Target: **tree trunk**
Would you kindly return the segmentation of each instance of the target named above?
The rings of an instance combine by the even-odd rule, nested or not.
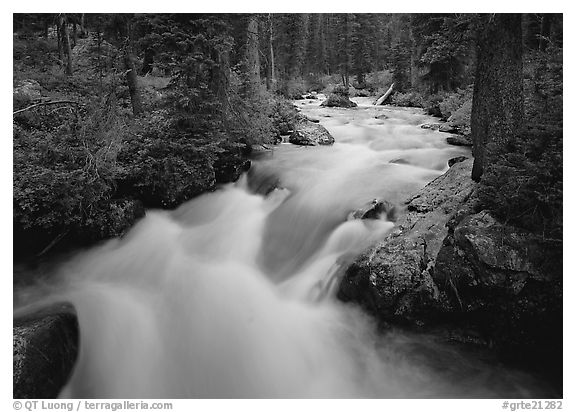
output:
[[[268,16],[269,34],[268,43],[268,60],[267,83],[267,90],[274,90],[276,82],[275,75],[274,49],[273,46],[273,31],[272,14],[269,13]]]
[[[147,47],[144,52],[144,56],[143,63],[141,71],[141,75],[146,75],[152,72],[153,68],[154,58],[154,52],[152,48]]]
[[[414,19],[413,15],[410,15],[409,22],[409,35],[411,47],[410,62],[410,74],[411,88],[416,89],[419,84],[419,80],[417,62],[419,58],[419,54],[418,45],[415,38],[413,27],[414,24],[413,19]]]
[[[81,14],[80,23],[80,37],[83,38],[86,36],[85,21],[85,14],[83,13]]]
[[[537,49],[539,45],[539,41],[538,36],[540,32],[540,23],[536,14],[530,13],[522,14],[523,44],[524,42],[523,46],[526,51],[528,49],[533,50]]]
[[[139,90],[137,76],[132,57],[128,45],[124,49],[124,60],[126,71],[126,78],[130,95],[132,107],[133,114],[136,116],[143,112],[142,104]]]
[[[63,65],[64,63],[64,53],[61,27],[60,20],[59,18],[56,27],[57,37],[58,53],[60,64]]]
[[[66,60],[65,71],[66,75],[72,75],[73,71],[72,67],[72,63],[71,44],[67,26],[68,25],[67,18],[64,14],[60,14],[60,33],[62,40],[63,45],[63,49],[65,49],[66,53]]]
[[[551,14],[543,14],[541,23],[539,40],[538,49],[542,51],[546,50],[549,40],[551,28]]]
[[[49,17],[45,17],[44,20],[43,33],[46,40],[48,40],[49,36]]]
[[[73,41],[73,46],[71,47],[75,47],[77,43],[77,24],[75,21],[73,24],[73,37],[72,35]]]
[[[246,64],[246,70],[248,77],[248,83],[247,88],[250,95],[254,94],[260,84],[260,69],[259,48],[258,25],[258,16],[255,14],[250,14],[247,27],[247,35],[246,54],[245,58]]]
[[[513,141],[523,123],[522,51],[522,37],[521,14],[495,14],[481,17],[481,23],[478,41],[478,57],[473,99],[471,119],[471,129],[472,133],[474,162],[472,173],[472,180],[479,181],[485,169],[489,168],[498,154],[505,150],[505,145]]]
[[[65,27],[63,30],[65,35],[66,51],[67,56],[66,73],[68,75],[72,75],[73,73],[72,56],[72,52],[70,39],[68,31],[66,27],[66,22],[64,26]]]

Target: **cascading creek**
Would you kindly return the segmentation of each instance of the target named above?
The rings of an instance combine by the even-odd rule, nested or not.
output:
[[[440,344],[431,337],[394,332],[378,334],[371,319],[356,308],[342,304],[334,298],[342,268],[367,245],[385,236],[395,225],[384,218],[373,220],[347,220],[348,213],[376,197],[397,204],[447,168],[447,159],[467,153],[465,149],[448,146],[440,133],[416,127],[429,118],[414,111],[371,106],[361,99],[355,110],[325,109],[307,100],[302,106],[307,115],[321,118],[324,126],[337,138],[334,147],[303,147],[281,144],[272,157],[254,162],[253,170],[239,181],[181,205],[176,211],[151,211],[123,238],[110,241],[82,253],[60,267],[42,301],[68,301],[75,307],[80,327],[80,349],[75,371],[60,397],[89,398],[182,398],[473,397],[526,394],[525,384],[518,375],[488,366],[465,353]],[[256,193],[251,188],[265,181],[280,182],[277,188]]]

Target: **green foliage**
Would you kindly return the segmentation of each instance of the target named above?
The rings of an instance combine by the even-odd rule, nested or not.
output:
[[[85,238],[100,238],[90,230],[97,226],[93,223],[106,218],[111,211],[109,202],[114,189],[114,178],[119,171],[116,160],[122,136],[127,133],[126,125],[111,105],[99,101],[87,110],[84,115],[69,107],[24,112],[16,117],[14,127],[14,225],[22,230],[47,232],[53,235],[71,231]],[[108,236],[120,234],[117,223],[116,228],[98,227],[100,231],[104,230]]]
[[[563,95],[563,51],[561,47],[552,44],[544,51],[537,50],[527,53],[524,60],[524,89],[525,99],[524,101],[526,116],[534,121],[545,123],[562,123]]]
[[[381,96],[386,92],[393,82],[393,74],[388,70],[383,70],[379,71],[373,72],[366,74],[365,79],[366,89],[371,93],[375,95]]]
[[[442,117],[442,112],[440,108],[440,104],[446,96],[444,92],[437,93],[431,94],[425,97],[424,102],[424,108],[427,114],[438,117]]]
[[[192,138],[183,134],[179,134],[175,124],[176,120],[169,120],[167,112],[160,111],[154,112],[140,123],[134,135],[129,137],[124,143],[118,157],[119,162],[122,166],[123,172],[119,177],[119,183],[123,194],[140,199],[147,205],[157,207],[174,207],[186,200],[205,191],[213,188],[215,183],[214,171],[212,165],[216,158],[217,145],[213,145],[210,141],[204,138]]]
[[[539,233],[546,237],[562,239],[562,219],[563,201],[562,178],[563,174],[562,161],[562,128],[550,126],[536,126],[527,128],[516,142],[511,143],[505,153],[499,153],[496,162],[488,167],[483,176],[479,188],[479,196],[483,205],[505,221],[523,228]],[[489,146],[487,149],[493,151],[502,149]]]
[[[562,48],[551,43],[547,50],[532,50],[525,55],[524,68],[524,94],[525,116],[529,123],[516,141],[512,142],[498,154],[497,161],[486,170],[480,183],[480,198],[483,204],[501,218],[513,224],[540,234],[546,238],[562,239],[563,227],[562,215],[563,209],[563,172],[562,135],[563,115]],[[495,151],[494,147],[487,147],[488,150]]]
[[[301,99],[302,95],[307,93],[308,89],[307,85],[304,79],[300,77],[296,78],[291,78],[287,80],[281,81],[279,84],[278,91],[285,97],[292,100],[297,99]]]
[[[473,89],[470,87],[466,89],[458,89],[452,93],[444,93],[442,98],[438,105],[441,113],[441,117],[446,120],[462,107],[465,103],[469,102],[471,105]]]
[[[391,104],[402,107],[424,107],[424,99],[422,95],[416,92],[410,92],[404,93],[396,92],[391,97]]]
[[[406,40],[393,46],[390,51],[390,68],[393,74],[393,80],[396,90],[401,92],[406,91],[410,88],[410,57],[411,51],[410,43]]]
[[[338,96],[346,97],[346,99],[349,95],[349,88],[345,87],[341,85],[337,85],[337,86],[333,88],[332,93]]]
[[[282,100],[276,100],[273,105],[271,117],[273,130],[277,138],[288,133],[293,130],[295,125],[298,121],[299,115],[294,106],[289,102]]]
[[[412,22],[414,37],[418,40],[419,46],[424,52],[419,56],[418,65],[427,67],[427,72],[422,78],[429,86],[430,90],[435,93],[441,90],[450,91],[470,83],[473,73],[473,59],[471,51],[473,47],[474,30],[477,17],[469,14],[439,14],[437,15],[414,15]]]
[[[424,98],[423,106],[428,114],[438,117],[446,121],[449,121],[451,125],[457,127],[461,134],[470,134],[470,127],[472,100],[472,87],[464,89],[458,89],[454,92],[441,92],[429,95]]]
[[[472,100],[468,100],[463,103],[461,107],[456,110],[448,119],[451,125],[456,127],[460,133],[466,135],[470,135],[471,131],[471,120],[472,104]]]

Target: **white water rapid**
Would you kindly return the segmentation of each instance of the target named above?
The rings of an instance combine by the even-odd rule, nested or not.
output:
[[[359,310],[334,298],[342,265],[394,227],[387,220],[345,220],[348,213],[376,197],[397,204],[446,170],[448,158],[469,154],[468,150],[445,144],[445,134],[420,128],[420,124],[434,120],[418,110],[372,106],[370,100],[359,98],[356,109],[322,108],[313,100],[297,102],[307,116],[319,119],[337,140],[332,147],[301,147],[283,143],[268,157],[255,161],[250,172],[235,183],[186,203],[174,211],[150,211],[126,236],[87,250],[61,266],[52,284],[42,290],[50,296],[44,300],[72,302],[77,312],[81,332],[79,357],[72,377],[60,396],[79,398],[392,398],[437,397],[520,397],[535,394],[525,377],[440,343],[432,336],[390,332],[378,334],[372,321]],[[265,188],[278,180],[278,187],[270,192]]]

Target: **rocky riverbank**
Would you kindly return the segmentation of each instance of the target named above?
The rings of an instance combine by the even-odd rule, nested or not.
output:
[[[507,360],[521,362],[531,359],[530,364],[541,369],[559,369],[562,364],[562,249],[533,234],[499,222],[481,207],[476,196],[476,185],[470,178],[472,159],[453,164],[447,172],[430,183],[406,203],[407,213],[399,219],[395,229],[382,241],[368,249],[349,266],[342,281],[338,294],[341,300],[358,304],[374,316],[383,327],[396,325],[423,330],[440,330],[449,339],[493,348]]]
[[[72,309],[68,306],[63,307],[59,306],[38,313],[14,320],[13,329],[13,398],[21,399],[56,398],[67,381],[76,361],[78,350],[78,325],[76,317]]]

